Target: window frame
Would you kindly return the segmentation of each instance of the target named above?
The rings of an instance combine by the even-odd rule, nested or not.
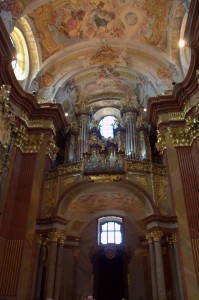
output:
[[[108,216],[106,217],[102,217],[98,219],[98,245],[101,246],[108,246],[113,245],[117,246],[122,245],[123,241],[123,229],[122,231],[123,223],[123,218],[115,216]],[[116,237],[115,233],[117,232],[120,232],[121,236],[121,241],[120,243],[116,243]],[[107,236],[107,243],[102,243],[102,232],[106,232]],[[110,233],[113,232],[114,234],[114,242],[108,242],[109,238],[109,233]],[[108,225],[110,223],[114,223],[114,228],[113,230],[109,230]],[[115,224],[121,225],[120,226],[120,230],[115,229]],[[102,226],[104,225],[107,224],[107,230],[102,230]]]

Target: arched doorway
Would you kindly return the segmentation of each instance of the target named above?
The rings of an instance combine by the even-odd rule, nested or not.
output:
[[[112,248],[108,247],[106,248],[99,249],[93,258],[93,276],[94,274],[93,283],[93,288],[94,298],[100,300],[119,300],[123,299],[128,300],[128,296],[127,267],[127,256],[123,250],[114,247]]]
[[[70,187],[67,193],[64,193],[57,208],[57,215],[67,220],[67,227],[66,231],[67,239],[65,243],[63,258],[64,256],[63,270],[61,280],[62,299],[71,299],[73,300],[84,299],[86,295],[92,294],[96,300],[104,299],[117,300],[126,299],[139,298],[141,289],[143,297],[148,293],[145,287],[145,273],[142,255],[136,256],[141,246],[140,237],[145,236],[145,225],[142,221],[146,216],[153,213],[153,208],[150,196],[137,184],[124,181],[110,182],[82,182],[81,185]],[[111,216],[122,218],[123,222],[122,241],[121,245],[116,245],[117,253],[116,258],[108,259],[105,254],[105,246],[99,243],[98,219]],[[128,261],[129,253],[131,253],[131,259],[128,266]],[[132,269],[135,279],[131,281],[132,275]],[[128,255],[124,252],[128,249]],[[120,275],[115,278],[115,274]],[[71,281],[67,280],[71,277]],[[118,289],[114,289],[117,285]]]

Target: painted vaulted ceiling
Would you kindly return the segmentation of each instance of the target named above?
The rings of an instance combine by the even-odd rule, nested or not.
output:
[[[62,103],[65,111],[72,115],[73,108],[81,98],[86,98],[89,104],[98,109],[104,107],[108,110],[119,107],[119,101],[127,95],[137,97],[137,101],[145,106],[149,97],[164,93],[171,92],[173,82],[179,82],[184,79],[189,65],[189,50],[185,48],[179,48],[178,43],[183,36],[189,4],[189,0],[60,0],[56,1],[38,0],[17,0],[13,1],[2,1],[1,6],[2,10],[1,15],[7,28],[18,48],[22,44],[26,43],[28,48],[29,60],[23,60],[24,68],[28,70],[26,78],[20,81],[26,91],[36,91],[37,95]],[[17,27],[24,37],[24,42],[17,33]],[[16,29],[12,32],[14,25]]]

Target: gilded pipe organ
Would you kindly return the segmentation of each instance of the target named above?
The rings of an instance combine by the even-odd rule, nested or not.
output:
[[[115,118],[115,123],[112,124],[113,130],[113,137],[107,139],[102,136],[100,129],[99,120],[95,120],[95,114],[89,108],[82,104],[77,111],[75,123],[71,121],[67,136],[64,163],[82,161],[85,174],[94,173],[109,173],[113,172],[124,173],[125,169],[125,159],[129,159],[141,161],[151,161],[151,153],[148,134],[149,134],[148,125],[146,121],[143,117],[143,109],[133,97],[127,96],[129,97],[124,98],[121,105],[120,118]]]

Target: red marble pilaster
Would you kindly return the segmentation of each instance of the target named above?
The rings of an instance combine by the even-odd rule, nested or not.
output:
[[[199,211],[199,198],[198,179],[197,168],[199,168],[199,163],[196,163],[192,156],[192,151],[191,147],[180,147],[176,149],[178,158],[180,171],[182,180],[184,193],[185,197],[185,203],[187,212],[187,216],[188,220],[193,254],[195,262],[195,266],[198,283],[199,283],[199,217],[198,219]]]

